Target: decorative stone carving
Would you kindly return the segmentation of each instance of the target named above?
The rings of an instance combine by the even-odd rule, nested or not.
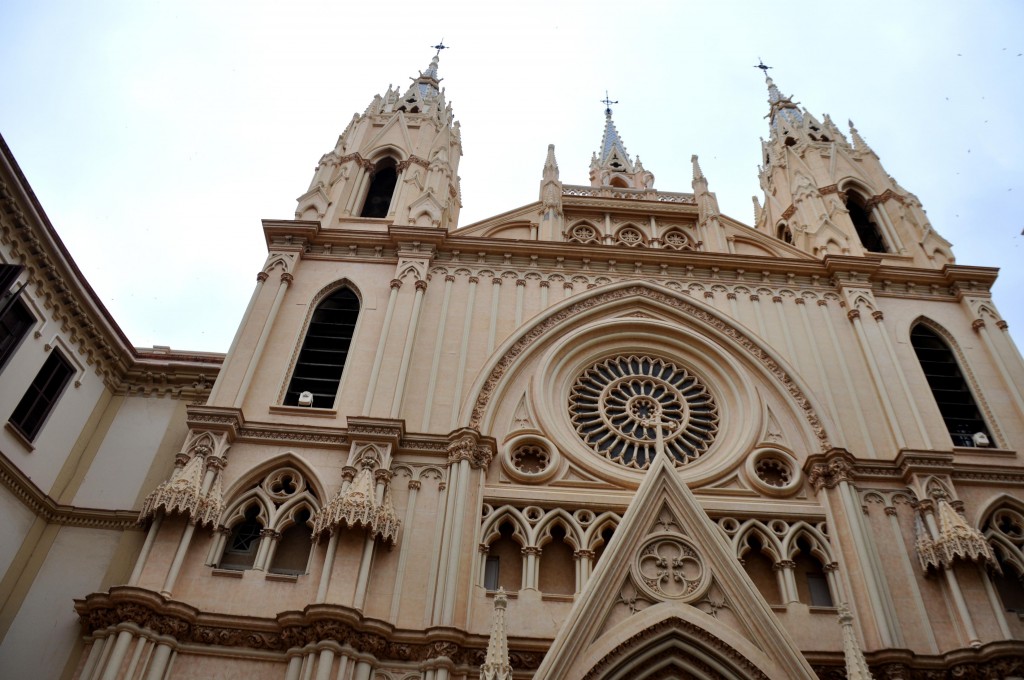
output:
[[[692,601],[700,597],[710,582],[710,574],[695,546],[678,533],[660,532],[650,536],[641,548],[632,565],[632,574],[637,585],[649,595],[659,601],[668,600]]]
[[[137,522],[141,524],[156,516],[158,511],[162,511],[166,514],[180,514],[188,517],[190,521],[200,526],[215,526],[223,508],[223,500],[219,483],[214,483],[208,491],[204,493],[203,486],[207,464],[205,458],[214,451],[215,443],[211,435],[205,434],[194,439],[191,448],[192,455],[183,467],[176,467],[169,479],[159,484],[145,499]],[[175,462],[180,462],[183,458],[179,455]],[[217,482],[220,474],[216,474]]]
[[[919,516],[916,521],[916,546],[922,570],[926,572],[930,569],[951,568],[954,561],[958,559],[983,563],[999,572],[1000,567],[985,536],[968,525],[965,519],[954,508],[946,497],[937,493],[938,497],[934,501],[934,511],[923,503],[920,508],[921,512],[935,512],[937,516],[938,535],[933,537]]]
[[[684,369],[660,358],[634,355],[617,357],[599,362],[583,372],[572,387],[569,400],[571,420],[580,437],[592,450],[614,462],[631,468],[646,469],[655,455],[656,427],[668,428],[663,434],[666,451],[676,466],[691,462],[708,450],[718,429],[718,409],[714,397],[700,381]]]
[[[314,519],[313,532],[314,537],[319,538],[325,531],[331,531],[340,526],[365,529],[373,536],[391,545],[395,544],[401,523],[395,512],[390,493],[390,484],[385,482],[382,501],[377,504],[374,480],[374,461],[364,459],[363,466],[347,489],[337,495],[317,513]]]

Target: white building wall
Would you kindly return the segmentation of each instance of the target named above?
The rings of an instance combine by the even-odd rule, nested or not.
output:
[[[175,399],[134,397],[123,402],[74,499],[74,505],[82,507],[98,507],[110,509],[132,509],[144,479],[152,464],[154,457],[180,402]]]
[[[61,527],[45,561],[0,648],[0,676],[7,678],[58,678],[81,631],[72,604],[74,598],[97,590],[121,535],[119,531]]]
[[[5,574],[7,570],[21,546],[35,518],[34,514],[17,498],[5,489],[0,492],[0,517],[4,517],[4,521],[0,522],[0,574]]]

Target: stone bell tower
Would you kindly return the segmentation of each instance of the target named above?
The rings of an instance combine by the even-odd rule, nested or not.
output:
[[[390,224],[430,227],[453,230],[457,224],[461,200],[457,170],[462,152],[459,123],[454,120],[451,104],[447,104],[438,74],[439,48],[438,53],[403,93],[400,88],[389,86],[383,96],[377,95],[362,114],[355,114],[333,149],[320,159],[307,192],[297,199],[296,219],[318,221],[325,227],[372,229],[382,220]]]
[[[827,114],[820,120],[783,94],[766,73],[769,101],[769,139],[762,142],[763,165],[759,169],[760,184],[765,193],[763,206],[754,198],[757,229],[819,257],[829,254],[858,255],[875,254],[916,266],[938,268],[954,262],[950,244],[933,230],[918,198],[901,187],[885,170],[878,157],[850,122],[849,139],[840,131]]]

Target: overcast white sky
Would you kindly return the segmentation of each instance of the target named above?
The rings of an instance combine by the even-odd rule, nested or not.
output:
[[[439,39],[452,47],[441,56],[441,76],[463,131],[463,225],[536,199],[547,143],[555,143],[563,182],[586,183],[589,158],[601,140],[604,90],[618,101],[614,119],[630,153],[640,156],[661,190],[690,191],[690,155],[696,152],[725,213],[750,224],[761,136],[767,136],[766,93],[756,60],[763,57],[779,87],[817,115],[828,113],[841,125],[850,117],[894,177],[922,200],[935,229],[953,242],[958,263],[1002,267],[994,298],[1016,337],[1024,339],[1024,213],[1024,2],[876,2],[803,4],[756,2],[353,2],[223,0],[151,2],[5,0],[0,6],[0,129],[73,257],[133,343],[226,352],[266,254],[260,218],[290,218],[320,156],[331,148],[351,117],[391,83],[404,85],[428,64]]]

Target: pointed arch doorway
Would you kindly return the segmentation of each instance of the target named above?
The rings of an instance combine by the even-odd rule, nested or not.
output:
[[[616,647],[601,659],[583,676],[583,680],[762,680],[768,677],[740,653],[708,631],[680,618],[672,616],[648,627]]]

